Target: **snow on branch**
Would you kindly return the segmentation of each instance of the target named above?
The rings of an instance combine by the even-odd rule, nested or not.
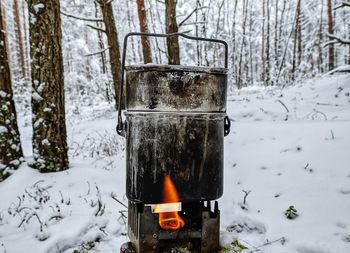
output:
[[[348,2],[342,2],[338,4],[334,9],[335,10],[340,9],[338,8],[350,7],[350,3]]]
[[[103,22],[103,19],[97,18],[93,18],[81,17],[67,13],[66,13],[62,11],[61,10],[61,14],[67,17],[68,17],[80,20],[92,22]]]
[[[334,44],[338,43],[344,45],[350,45],[350,40],[344,39],[333,34],[327,34],[327,35],[331,40],[327,42],[324,46],[326,47],[332,44]]]

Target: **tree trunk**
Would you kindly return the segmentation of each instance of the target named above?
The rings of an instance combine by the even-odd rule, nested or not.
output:
[[[100,56],[100,60],[102,67],[102,72],[104,75],[107,71],[106,70],[106,59],[105,46],[103,40],[103,32],[99,30],[97,32],[98,38],[98,42],[99,48],[101,51]],[[94,2],[95,8],[95,18],[97,19],[99,15],[99,10],[97,2]],[[101,28],[102,30],[101,24],[100,22],[96,22],[96,27]],[[108,101],[110,101],[109,98],[108,94],[107,97]],[[108,85],[106,88],[106,89],[108,93]]]
[[[264,70],[265,72],[265,85],[270,85],[270,0],[267,0],[266,5],[267,24],[266,33],[266,69]]]
[[[28,25],[29,27],[28,20],[29,22],[28,15],[28,10],[26,2],[25,4],[22,4],[22,8],[23,32],[23,36],[24,42],[23,46],[25,57],[25,71],[26,77],[25,75],[26,81],[26,83],[29,84],[30,82],[31,75],[30,58],[30,51],[29,46],[30,48],[29,37],[29,30]]]
[[[18,2],[18,0],[14,0],[14,4],[13,6],[15,22],[16,39],[18,44],[18,57],[20,61],[20,65],[19,69],[21,73],[21,76],[24,77],[26,76],[25,63],[25,59],[24,42],[22,34],[22,29],[20,15],[20,8]]]
[[[321,5],[320,20],[318,36],[318,41],[317,45],[318,49],[318,61],[317,59],[318,66],[318,71],[322,73],[323,73],[324,70],[323,65],[323,51],[322,47],[323,35],[323,16],[324,4],[324,0],[321,0]]]
[[[279,0],[275,0],[275,23],[274,30],[275,28],[274,35],[274,48],[275,68],[275,72],[278,67],[279,52],[278,47],[279,43],[278,38],[278,12]]]
[[[173,33],[177,33],[178,31],[178,27],[176,19],[176,8],[177,0],[165,0],[166,14],[165,21],[166,19],[166,33],[168,34]],[[180,65],[179,40],[177,36],[175,37],[167,38],[168,61],[169,65]]]
[[[145,5],[144,0],[137,0],[138,14],[140,26],[140,31],[143,32],[147,33],[148,32],[148,28],[146,14]],[[142,35],[141,40],[143,55],[144,63],[151,63],[152,61],[152,57],[149,39],[148,37],[143,36]]]
[[[327,8],[328,26],[328,32],[329,34],[333,34],[334,28],[334,23],[332,11],[332,4],[331,0],[327,0]],[[333,70],[335,66],[335,59],[334,48],[334,44],[330,44],[328,47],[328,65],[329,71]]]
[[[296,13],[294,31],[294,37],[293,52],[292,69],[291,78],[293,82],[295,79],[295,75],[297,64],[297,49],[299,46],[299,35],[300,23],[301,5],[301,0],[298,0],[296,9]],[[301,45],[301,42],[300,43]]]
[[[247,8],[248,0],[243,0],[243,14],[242,33],[242,38],[240,50],[239,62],[238,69],[237,87],[239,90],[242,86],[243,84],[242,71],[243,73],[243,65],[246,65],[244,64],[243,63],[243,54],[245,50],[246,44],[246,31],[247,13]]]
[[[60,171],[68,169],[68,152],[65,116],[64,83],[64,75],[62,53],[62,37],[60,11],[60,4],[59,0],[53,0],[49,1],[41,0],[29,0],[28,3],[31,21],[30,24],[30,33],[32,81],[33,138],[33,150],[35,162],[33,166],[43,172],[47,172]]]
[[[299,1],[298,4],[297,24],[296,30],[297,32],[297,38],[298,36],[297,43],[297,48],[298,56],[297,67],[299,67],[301,63],[302,57],[302,27],[301,20],[302,16],[301,5],[301,1]]]
[[[113,79],[116,105],[118,106],[119,100],[119,85],[121,81],[121,68],[120,51],[117,28],[114,21],[114,17],[112,5],[112,1],[106,0],[100,0],[99,2],[101,9],[105,26],[106,33],[109,46],[109,53],[111,69]]]
[[[265,74],[266,65],[265,48],[265,22],[266,16],[265,12],[266,0],[263,0],[262,7],[263,11],[262,24],[262,46],[261,55],[262,65],[261,80],[264,84],[266,75]]]
[[[22,150],[20,140],[20,136],[17,123],[15,105],[13,99],[13,94],[12,90],[10,72],[7,53],[6,38],[5,39],[6,31],[3,25],[5,21],[2,14],[3,8],[0,2],[0,182],[8,176],[9,176],[12,170],[17,169],[23,160]]]
[[[236,63],[237,65],[236,57],[237,59],[236,52],[237,43],[236,40],[236,17],[238,0],[235,0],[234,5],[233,17],[232,28],[232,78],[234,78],[236,86],[238,82],[238,78]]]

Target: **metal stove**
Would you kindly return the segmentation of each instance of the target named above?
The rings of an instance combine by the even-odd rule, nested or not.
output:
[[[160,34],[130,33],[125,37],[122,64],[122,78],[126,77],[126,92],[123,94],[123,84],[119,88],[119,107],[117,132],[126,138],[126,176],[126,194],[129,201],[128,212],[128,234],[130,241],[122,246],[121,252],[126,253],[184,252],[213,253],[219,249],[220,213],[217,200],[223,194],[223,140],[230,130],[230,122],[226,114],[227,72],[227,45],[225,41],[193,37],[180,33],[164,35]],[[127,42],[130,36],[142,36],[165,37],[179,36],[189,39],[223,44],[225,51],[225,68],[199,67],[192,67],[176,65],[145,65],[125,66]],[[174,228],[174,221],[165,217],[173,212],[182,223]],[[165,196],[168,190],[165,182],[168,179],[173,189],[169,194],[173,197]],[[125,122],[122,118],[122,100],[125,95]]]

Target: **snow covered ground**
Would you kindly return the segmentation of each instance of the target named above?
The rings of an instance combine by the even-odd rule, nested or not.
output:
[[[222,245],[231,248],[231,252],[239,252],[231,243],[237,241],[248,249],[242,252],[287,253],[350,253],[350,74],[326,76],[285,89],[252,87],[229,93],[228,112],[232,120],[231,133],[225,140],[225,192],[220,201],[221,215]],[[125,164],[124,141],[115,134],[116,115],[108,104],[94,107],[81,108],[82,115],[74,115],[72,106],[67,108],[71,167],[68,171],[51,174],[42,174],[24,165],[9,178],[0,184],[0,253],[25,252],[119,252],[120,244],[127,240],[124,211],[127,201],[124,195]],[[30,117],[20,117],[22,139],[26,156],[30,161],[31,143]],[[294,219],[286,219],[285,212],[292,204],[299,215]]]

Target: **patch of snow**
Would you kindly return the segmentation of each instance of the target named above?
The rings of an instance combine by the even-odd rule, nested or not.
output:
[[[8,129],[4,126],[0,126],[0,134],[5,133],[9,132],[8,131]]]
[[[42,142],[42,145],[50,146],[51,144],[49,140],[48,139],[44,139]]]
[[[41,3],[33,5],[33,8],[36,14],[37,13],[42,9],[45,8],[45,5]]]
[[[44,121],[44,119],[40,118],[38,120],[37,119],[33,125],[34,128],[38,128]]]
[[[2,90],[0,90],[0,97],[5,98],[7,95],[7,93]]]
[[[43,97],[36,92],[34,90],[32,93],[32,99],[38,102],[43,100]]]

